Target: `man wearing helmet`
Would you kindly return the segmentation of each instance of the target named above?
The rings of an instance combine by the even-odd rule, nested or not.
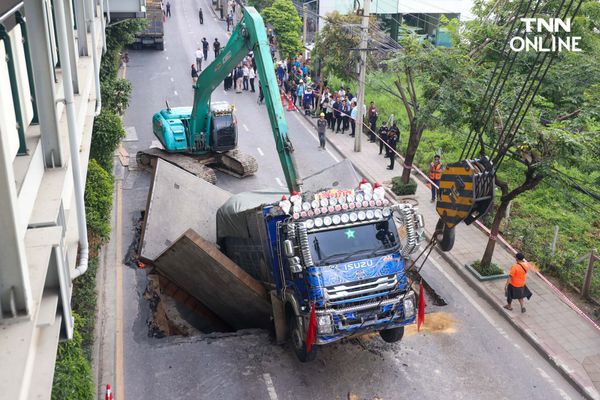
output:
[[[327,122],[324,117],[325,117],[325,115],[322,111],[319,118],[317,122],[317,130],[319,138],[320,145],[320,149],[325,149],[326,142],[325,135],[327,127]]]

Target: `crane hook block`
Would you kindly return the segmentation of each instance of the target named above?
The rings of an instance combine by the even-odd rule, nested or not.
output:
[[[478,159],[465,160],[447,165],[441,176],[436,210],[447,228],[451,229],[462,221],[468,225],[487,213],[493,204],[495,171],[492,162],[484,156]]]

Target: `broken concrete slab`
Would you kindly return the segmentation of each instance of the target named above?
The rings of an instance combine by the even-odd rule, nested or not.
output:
[[[150,188],[140,244],[139,257],[147,261],[153,261],[187,230],[192,229],[201,234],[203,238],[214,243],[216,239],[216,211],[232,194],[161,159],[157,159]]]
[[[226,256],[214,245],[190,228],[155,260],[154,264],[159,271],[183,289],[196,298],[224,321],[235,329],[250,328],[266,328],[270,327],[271,306],[268,300],[268,294],[263,285],[248,274]]]

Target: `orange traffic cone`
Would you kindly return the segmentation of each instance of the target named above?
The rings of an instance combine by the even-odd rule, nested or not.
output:
[[[282,91],[281,96],[282,107],[283,105],[285,108],[285,95]]]
[[[107,383],[106,388],[105,400],[113,400],[113,397],[110,384],[108,384]]]
[[[294,107],[291,96],[288,96],[287,101],[288,99],[288,106],[287,110],[289,111],[293,111],[294,109]]]

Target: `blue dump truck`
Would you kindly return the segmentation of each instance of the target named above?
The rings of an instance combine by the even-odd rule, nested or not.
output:
[[[217,240],[222,252],[276,295],[276,300],[281,306],[288,333],[298,360],[305,362],[316,358],[318,346],[370,331],[378,331],[384,342],[396,342],[402,338],[405,326],[415,322],[417,304],[414,293],[409,286],[405,268],[406,258],[416,250],[423,236],[423,220],[414,207],[407,204],[391,204],[385,197],[382,188],[370,190],[355,189],[343,190],[335,189],[305,194],[293,193],[288,200],[285,195],[274,203],[273,198],[280,195],[270,192],[250,192],[233,196],[217,211]]]

